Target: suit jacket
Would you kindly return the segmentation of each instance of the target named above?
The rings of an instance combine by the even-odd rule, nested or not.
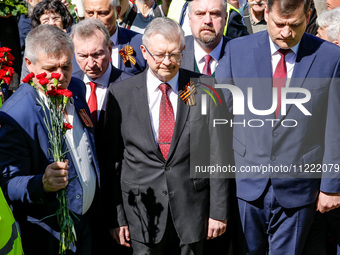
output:
[[[3,106],[0,111],[0,172],[1,170],[0,180],[1,186],[8,202],[13,208],[14,215],[26,240],[31,238],[35,240],[47,240],[43,237],[48,233],[59,239],[59,226],[58,228],[56,217],[46,217],[52,215],[57,211],[59,204],[56,192],[45,193],[43,189],[42,178],[47,165],[53,162],[53,157],[49,153],[50,145],[48,139],[47,130],[44,124],[44,113],[40,105],[37,101],[38,95],[36,89],[27,84],[23,84]],[[70,209],[78,215],[82,215],[82,188],[78,178],[76,178],[67,186]],[[77,92],[77,87],[81,86],[83,82],[73,77],[69,86],[72,87],[74,104],[77,112],[83,109],[90,115],[87,104]],[[100,185],[99,180],[100,175],[95,150],[93,132],[93,128],[89,128],[84,125],[84,131],[89,142],[91,153],[93,157],[92,164],[96,173],[98,186]],[[69,161],[69,179],[77,176],[71,157],[68,153],[66,157]],[[28,245],[26,249],[37,248],[33,245]]]
[[[265,119],[275,119],[275,113],[262,116],[253,114],[246,106],[244,115],[234,115],[234,122],[241,122],[256,119],[263,121],[264,125],[257,128],[251,127],[245,123],[245,127],[235,124],[233,135],[233,145],[236,165],[239,169],[246,166],[270,166],[279,168],[282,166],[286,167],[287,172],[279,171],[278,176],[274,173],[254,173],[250,175],[254,179],[248,179],[249,175],[237,174],[237,193],[238,197],[247,201],[254,201],[262,195],[270,178],[277,199],[283,207],[292,208],[307,205],[315,202],[319,191],[336,193],[340,191],[338,173],[324,165],[325,172],[312,170],[314,163],[316,168],[323,166],[316,164],[338,164],[340,157],[339,145],[340,139],[339,130],[340,120],[338,112],[340,90],[339,77],[340,49],[334,45],[305,33],[301,40],[289,88],[304,88],[311,92],[311,99],[302,105],[313,115],[305,115],[296,105],[288,104],[286,115],[278,115],[279,121],[269,122]],[[253,87],[253,104],[256,109],[266,110],[271,108],[272,102],[272,70],[269,37],[267,30],[227,43],[227,56],[220,63],[216,71],[216,78],[219,83],[230,83],[236,85],[247,98],[247,91],[248,87]],[[305,93],[287,93],[287,98],[292,99],[305,98]],[[231,108],[231,93],[226,89],[226,96]],[[298,124],[294,127],[283,127],[288,123]],[[221,80],[217,77],[226,77],[226,80]]]
[[[183,53],[183,57],[181,65],[181,68],[186,69],[191,71],[195,71],[195,63],[194,44],[194,39],[192,35],[188,36],[186,36],[185,39],[186,47]],[[230,38],[223,36],[222,38],[223,42],[222,43],[222,47],[220,55],[219,60],[226,54],[225,48],[227,44],[227,43],[230,39]]]
[[[221,109],[212,105],[207,116],[201,116],[200,111],[201,102],[197,99],[197,105],[188,107],[179,97],[175,128],[167,161],[164,159],[154,139],[148,105],[146,80],[147,70],[144,72],[110,87],[104,130],[107,145],[112,145],[108,151],[106,171],[122,172],[114,175],[117,179],[120,175],[119,188],[116,192],[115,201],[119,226],[128,225],[132,239],[144,243],[158,243],[162,238],[165,230],[168,217],[172,217],[174,225],[181,240],[185,243],[197,242],[206,236],[208,217],[222,220],[228,217],[229,184],[227,179],[221,178],[199,178],[191,179],[190,172],[190,160],[201,160],[200,163],[216,164],[227,164],[229,160],[226,149],[230,143],[228,139],[229,132],[222,126],[218,127],[219,136],[212,132],[211,136],[202,134],[207,134],[213,130],[210,117],[219,116]],[[179,93],[191,78],[197,78],[202,75],[180,68],[179,73]],[[203,148],[214,141],[214,150],[203,153],[204,150],[197,150],[195,154],[190,149],[190,141],[192,148]],[[121,170],[117,167],[113,169],[114,164],[122,160]],[[199,90],[195,98],[199,99],[203,90]],[[197,161],[191,161],[195,166]]]
[[[129,60],[124,64],[124,59],[118,54],[119,59],[117,68],[125,72],[135,74],[142,72],[146,67],[146,62],[139,47],[142,45],[142,35],[133,31],[123,28],[117,26],[118,32],[118,53],[122,49],[127,45],[133,46],[133,53],[132,55],[136,61],[135,65],[131,64]],[[72,76],[76,77],[81,78],[82,72],[77,63],[74,56],[73,61],[73,69]]]

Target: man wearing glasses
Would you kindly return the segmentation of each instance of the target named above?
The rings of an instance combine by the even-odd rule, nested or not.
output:
[[[142,73],[109,87],[108,102],[104,130],[108,151],[106,172],[120,172],[120,183],[115,183],[115,187],[120,187],[116,192],[114,204],[116,204],[117,226],[112,232],[117,242],[126,246],[132,246],[134,254],[202,254],[203,238],[213,239],[225,232],[228,214],[229,182],[224,178],[213,178],[209,179],[199,178],[191,179],[190,170],[191,159],[197,155],[190,150],[190,142],[194,147],[201,148],[205,145],[214,146],[214,150],[199,154],[199,160],[203,159],[212,164],[229,164],[225,146],[229,144],[226,127],[212,128],[210,119],[221,117],[223,106],[215,106],[208,102],[209,114],[202,116],[200,98],[203,90],[197,89],[196,105],[187,105],[180,96],[192,77],[197,79],[203,75],[180,68],[185,43],[183,30],[177,23],[167,18],[156,18],[146,28],[143,37],[142,53],[148,64],[149,68]],[[208,131],[210,136],[200,136],[203,129]],[[218,131],[222,134],[217,137],[214,131]],[[195,127],[191,133],[191,127]]]

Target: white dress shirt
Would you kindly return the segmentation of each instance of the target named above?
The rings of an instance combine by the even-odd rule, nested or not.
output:
[[[110,64],[108,68],[106,71],[102,76],[95,80],[90,79],[87,75],[84,75],[84,79],[83,80],[86,86],[86,102],[88,102],[91,92],[91,88],[89,84],[90,81],[94,82],[98,85],[96,86],[97,104],[97,120],[99,120],[99,118],[101,110],[105,110],[106,108],[107,97],[106,96],[109,84],[110,77],[112,69],[113,68]]]
[[[116,30],[112,36],[111,35],[110,39],[113,44],[111,58],[111,62],[113,66],[119,69],[118,65],[119,61],[118,61],[120,57],[119,53],[118,42],[118,23],[116,29]]]
[[[194,50],[195,58],[198,68],[201,74],[203,71],[203,67],[204,69],[205,63],[204,56],[207,55],[207,54],[196,41],[195,39],[194,42]],[[215,71],[216,67],[217,67],[219,58],[221,53],[223,41],[223,39],[221,39],[220,43],[216,46],[214,50],[209,53],[209,54],[212,58],[210,61],[210,65],[211,73],[212,75]]]
[[[158,145],[159,118],[159,112],[162,93],[158,87],[160,84],[165,83],[161,81],[151,73],[150,69],[148,69],[147,76],[147,90],[149,110],[150,117],[154,136],[156,142]],[[178,80],[179,74],[177,73],[174,78],[167,82],[172,88],[168,90],[167,94],[169,98],[173,108],[174,116],[175,121],[177,113],[178,91]]]

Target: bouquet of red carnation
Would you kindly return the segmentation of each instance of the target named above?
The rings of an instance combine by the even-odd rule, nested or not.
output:
[[[50,80],[46,78],[47,74],[43,73],[36,76],[40,84],[39,88],[35,85],[32,79],[35,77],[34,73],[29,73],[22,81],[29,84],[37,89],[39,96],[37,100],[41,106],[45,114],[44,123],[48,131],[49,142],[51,146],[49,150],[55,162],[64,162],[67,151],[64,150],[65,140],[65,135],[68,129],[72,129],[72,125],[64,122],[65,118],[64,115],[66,106],[69,100],[72,96],[72,91],[58,87],[60,74],[56,73],[52,73],[51,76],[54,85],[48,91],[47,86],[50,82]],[[58,199],[60,204],[59,208],[55,214],[57,218],[60,230],[59,254],[64,254],[66,250],[71,248],[71,244],[75,245],[76,235],[74,227],[74,223],[71,215],[77,218],[69,208],[69,201],[66,195],[67,191],[67,187],[58,191]]]
[[[2,47],[1,49],[0,47],[0,91],[5,88],[4,86],[8,87],[12,80],[14,75],[14,70],[12,67],[14,58],[12,54],[10,53],[11,49],[6,47]],[[0,99],[0,107],[1,107],[3,102],[1,96]]]

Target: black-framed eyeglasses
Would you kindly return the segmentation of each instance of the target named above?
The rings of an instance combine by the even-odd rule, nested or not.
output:
[[[177,62],[181,61],[182,57],[183,57],[183,53],[182,52],[178,53],[162,54],[153,54],[149,51],[145,45],[142,46],[144,46],[146,50],[155,61],[157,63],[162,63],[167,56],[171,62]]]

